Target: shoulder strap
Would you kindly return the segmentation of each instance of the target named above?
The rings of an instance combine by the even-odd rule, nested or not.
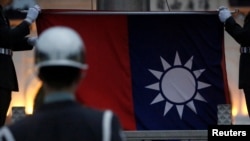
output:
[[[111,127],[112,117],[113,115],[111,111],[109,110],[105,110],[107,111],[104,111],[102,123],[102,129],[103,137],[103,141],[111,141],[111,131],[112,133]]]
[[[0,130],[0,141],[4,141],[3,140],[5,137],[6,141],[15,141],[15,140],[10,130],[8,130],[10,129],[6,127],[2,127]]]

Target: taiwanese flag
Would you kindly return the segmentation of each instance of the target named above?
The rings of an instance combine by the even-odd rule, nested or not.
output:
[[[222,23],[219,20],[216,12],[177,13],[165,12],[114,12],[63,10],[43,10],[36,22],[38,33],[39,34],[46,28],[57,25],[69,26],[78,31],[84,40],[87,51],[87,62],[89,65],[86,78],[82,81],[77,91],[77,98],[83,104],[99,109],[112,109],[118,116],[125,130],[184,130],[207,129],[209,125],[217,124],[217,104],[230,104],[225,68],[224,51],[224,31]]]

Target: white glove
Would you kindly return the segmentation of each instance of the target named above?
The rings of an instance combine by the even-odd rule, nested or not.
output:
[[[26,16],[25,21],[26,21],[31,24],[32,23],[37,19],[39,12],[40,14],[41,9],[38,5],[34,5],[36,6],[29,8],[28,12]]]
[[[33,46],[36,44],[37,38],[38,37],[29,37],[27,41],[28,43],[29,44]]]
[[[219,15],[218,15],[221,22],[225,23],[225,22],[228,18],[232,16],[232,15],[228,8],[227,8],[223,6],[219,7],[218,11],[219,9]]]
[[[221,11],[219,10],[227,9],[227,7],[223,6],[221,6],[216,10]]]

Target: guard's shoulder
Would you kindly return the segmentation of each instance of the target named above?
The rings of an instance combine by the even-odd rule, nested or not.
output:
[[[9,126],[2,126],[4,127],[0,128],[0,141],[15,141],[14,137],[11,131],[8,127]]]

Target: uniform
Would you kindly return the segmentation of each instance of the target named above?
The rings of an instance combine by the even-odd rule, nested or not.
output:
[[[83,106],[76,102],[73,97],[69,94],[53,94],[49,97],[45,97],[45,103],[47,99],[47,102],[37,109],[37,110],[32,116],[25,118],[27,119],[17,121],[15,124],[8,126],[4,127],[0,132],[0,140],[11,141],[15,140],[16,141],[75,141],[121,141],[124,137],[122,134],[119,123],[117,117],[113,115],[111,111],[101,111],[95,110],[85,106]]]
[[[18,83],[15,69],[14,64],[12,58],[12,51],[20,51],[29,50],[33,49],[33,46],[28,43],[28,38],[24,36],[27,36],[30,32],[30,28],[29,30],[30,25],[28,22],[24,21],[14,29],[11,29],[9,21],[4,15],[2,6],[0,6],[0,127],[4,124],[6,116],[7,110],[8,110],[11,99],[11,91],[18,91]]]
[[[250,19],[250,14],[247,15],[245,19],[243,27],[237,23],[236,22],[234,18],[229,14],[228,13],[228,18],[225,19],[224,23],[225,29],[240,45],[239,51],[240,51],[239,70],[239,83],[238,85],[239,89],[243,89],[245,95],[246,103],[249,115],[250,116],[250,72],[250,28],[250,24],[249,17]],[[229,13],[228,11],[225,12]]]
[[[233,18],[234,17],[230,17],[230,18],[226,20],[225,25],[225,30],[240,44],[241,48],[239,48],[239,50],[241,53],[240,57],[239,78],[239,87],[240,89],[249,87],[250,89],[250,64],[249,66],[250,62],[250,21],[244,24],[244,26],[242,27],[238,24],[237,24]]]

